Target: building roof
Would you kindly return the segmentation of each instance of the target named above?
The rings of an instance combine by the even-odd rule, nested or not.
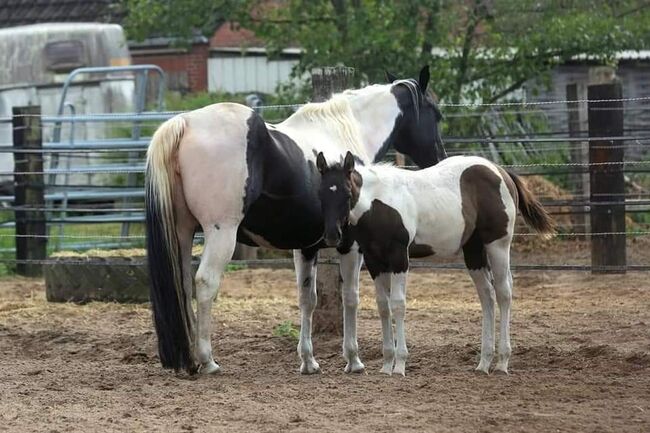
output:
[[[120,0],[1,0],[0,5],[0,28],[12,27],[31,24],[55,22],[89,22],[120,23],[126,14]]]

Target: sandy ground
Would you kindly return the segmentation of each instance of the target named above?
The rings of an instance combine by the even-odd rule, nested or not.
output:
[[[93,303],[85,305],[47,304],[42,280],[10,279],[0,281],[0,431],[319,431],[391,431],[486,432],[519,431],[650,432],[650,273],[595,277],[582,273],[544,273],[520,272],[516,274],[512,328],[513,350],[510,376],[475,374],[480,341],[480,304],[467,276],[462,272],[413,272],[410,278],[407,323],[410,357],[406,378],[379,375],[381,359],[380,328],[370,282],[364,274],[359,340],[367,375],[344,375],[339,337],[315,337],[315,350],[324,372],[320,376],[300,376],[294,342],[290,338],[273,336],[273,328],[286,320],[298,322],[292,271],[256,269],[228,273],[214,315],[217,324],[212,346],[224,372],[210,377],[189,377],[162,370],[158,365],[148,306]]]

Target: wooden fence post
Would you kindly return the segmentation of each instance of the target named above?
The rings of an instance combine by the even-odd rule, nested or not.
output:
[[[342,307],[342,282],[338,263],[322,263],[318,265],[317,278],[317,284],[318,298],[317,305],[313,318],[313,326],[314,332],[328,332],[340,335],[342,331],[342,322],[343,318]],[[321,102],[330,98],[332,94],[351,87],[354,68],[342,67],[323,67],[312,69],[311,74],[313,93],[312,102]],[[338,256],[334,249],[320,250],[320,259],[333,260]]]
[[[44,260],[46,256],[46,227],[45,212],[41,209],[45,206],[44,193],[43,158],[42,149],[42,128],[40,115],[41,111],[39,106],[29,106],[25,107],[13,107],[13,146],[17,150],[14,154],[15,214],[16,247],[17,273],[26,276],[42,276],[42,264],[19,261]],[[21,149],[32,150],[32,152],[17,152]]]
[[[568,126],[569,136],[573,138],[580,138],[586,128],[587,120],[587,103],[576,101],[587,99],[586,90],[586,85],[582,84],[579,85],[574,83],[566,85],[566,96],[568,112]],[[572,231],[576,233],[589,233],[589,207],[585,206],[579,208],[577,213],[571,213]],[[569,180],[575,191],[579,192],[582,196],[586,198],[590,196],[589,173],[585,171],[569,175]],[[572,163],[583,164],[589,162],[589,147],[587,142],[570,142],[570,157]]]
[[[621,234],[591,235],[591,253],[592,273],[626,273],[626,263],[625,189],[623,161],[624,157],[623,140],[598,140],[590,140],[589,151],[590,172],[591,229],[593,233],[623,233]],[[588,111],[589,137],[623,137],[623,116],[622,87],[620,82],[611,76],[607,83],[588,86]],[[597,100],[611,100],[606,102],[590,102]]]

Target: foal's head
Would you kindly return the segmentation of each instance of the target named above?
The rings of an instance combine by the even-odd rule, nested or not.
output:
[[[324,239],[327,246],[336,246],[341,239],[343,227],[347,225],[350,212],[357,202],[362,182],[361,177],[354,169],[355,163],[353,155],[348,151],[342,163],[335,163],[329,167],[322,152],[317,155],[317,166],[322,176],[319,193],[324,221]]]

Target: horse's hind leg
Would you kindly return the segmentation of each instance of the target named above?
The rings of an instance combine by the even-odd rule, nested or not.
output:
[[[318,255],[318,250],[294,250],[294,260],[299,296],[299,305],[301,313],[301,318],[300,337],[297,349],[301,362],[300,372],[303,374],[312,374],[320,372],[320,367],[314,358],[313,351],[313,346],[311,337],[312,333],[312,320],[317,301],[316,284],[316,263]]]
[[[489,374],[489,369],[494,355],[495,341],[495,296],[494,289],[491,282],[491,275],[488,265],[485,248],[475,231],[463,248],[464,257],[468,272],[474,283],[478,293],[482,309],[482,325],[481,358],[476,370]]]
[[[343,355],[347,363],[344,370],[347,373],[358,373],[363,372],[365,368],[364,364],[360,361],[358,353],[357,332],[357,311],[359,303],[359,277],[362,261],[362,257],[356,245],[346,254],[341,254],[340,259],[340,272],[343,282],[342,293],[344,328]]]
[[[508,237],[491,243],[486,246],[489,260],[494,277],[494,286],[496,293],[496,297],[500,313],[500,334],[498,350],[499,358],[494,370],[507,373],[509,360],[511,354],[510,331],[510,313],[512,297],[512,276],[510,270],[510,264],[509,251],[511,239]]]
[[[237,227],[215,224],[203,225],[205,237],[205,247],[199,268],[196,275],[197,321],[197,357],[200,364],[200,372],[206,374],[218,372],[221,367],[213,360],[211,341],[211,308],[214,300],[217,296],[223,271],[230,260],[235,249]]]

